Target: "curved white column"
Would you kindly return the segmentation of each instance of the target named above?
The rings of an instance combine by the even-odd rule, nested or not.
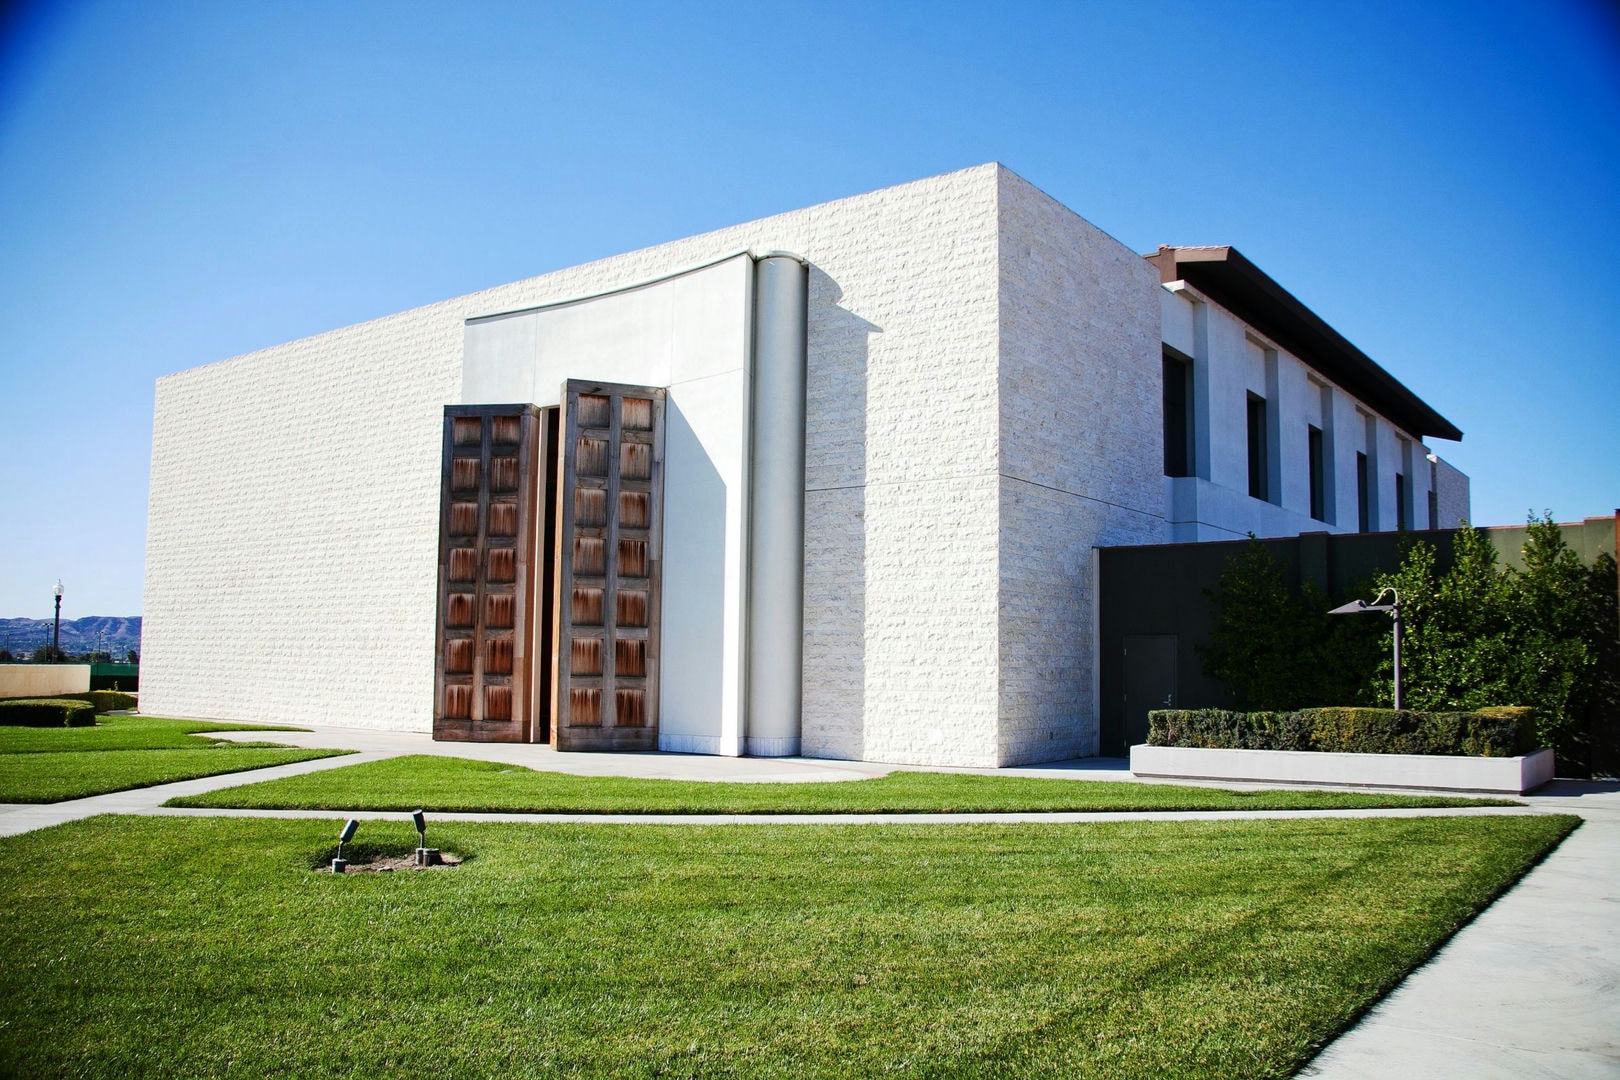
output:
[[[747,658],[747,702],[743,753],[754,756],[792,756],[800,753],[803,623],[804,445],[807,332],[807,266],[796,256],[771,252],[758,258],[756,267],[755,316],[751,405]]]

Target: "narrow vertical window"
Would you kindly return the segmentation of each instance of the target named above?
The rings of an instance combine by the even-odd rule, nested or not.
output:
[[[1408,527],[1406,475],[1396,472],[1395,477],[1396,518],[1396,526],[1398,530],[1404,530]]]
[[[1308,447],[1310,510],[1311,517],[1320,521],[1326,521],[1325,491],[1325,469],[1323,433],[1321,429],[1313,425],[1308,425]]]
[[[1368,456],[1362,452],[1357,452],[1356,457],[1357,500],[1358,514],[1358,532],[1370,532],[1370,499],[1368,465]]]
[[[1249,394],[1247,406],[1248,477],[1250,497],[1268,499],[1267,424],[1267,404],[1264,398]]]
[[[1173,477],[1192,476],[1191,459],[1191,370],[1189,365],[1172,355],[1166,350],[1163,357],[1164,474]]]

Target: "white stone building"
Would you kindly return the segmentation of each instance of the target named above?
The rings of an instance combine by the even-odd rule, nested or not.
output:
[[[428,730],[444,707],[446,577],[454,447],[445,406],[562,405],[554,454],[586,453],[588,383],[655,389],[661,419],[621,447],[628,487],[635,439],[652,449],[663,490],[650,534],[607,531],[567,546],[576,503],[539,487],[533,533],[555,538],[555,561],[518,574],[542,625],[562,639],[578,631],[579,577],[572,610],[545,591],[582,568],[580,545],[646,535],[654,555],[652,616],[638,622],[653,739],[667,751],[782,754],[938,765],[989,766],[1091,755],[1097,750],[1092,551],[1096,546],[1451,523],[1467,514],[1467,478],[1428,457],[1423,437],[1461,434],[1231,249],[1162,249],[1145,260],[1004,168],[990,164],[602,260],[167,376],[157,382],[148,538],[141,706],[156,714]],[[553,737],[548,694],[567,683],[569,648],[543,647],[540,628],[516,652],[541,720],[524,737]],[[608,689],[602,725],[629,715]],[[558,483],[577,481],[546,458],[537,468]]]

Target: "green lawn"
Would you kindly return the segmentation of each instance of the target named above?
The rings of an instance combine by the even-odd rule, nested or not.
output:
[[[140,715],[101,715],[95,726],[69,728],[0,727],[0,755],[42,752],[172,749],[224,745],[226,741],[198,739],[191,735],[225,731],[306,731],[310,729],[171,719]]]
[[[430,825],[429,842],[470,858],[456,870],[334,876],[311,870],[330,858],[337,826],[331,821],[99,818],[0,841],[0,1075],[100,1077],[420,1076],[455,1077],[1286,1077],[1576,825],[1574,817],[1501,817],[1057,825],[809,826]],[[409,824],[366,822],[348,856],[405,852],[417,842]]]
[[[359,810],[511,811],[609,813],[804,813],[1313,809],[1422,806],[1443,807],[1514,804],[1500,800],[1398,796],[1320,791],[1236,791],[1168,785],[900,771],[881,778],[853,781],[798,783],[732,783],[576,776],[494,763],[423,755],[409,756],[235,787],[170,801],[175,806]]]
[[[0,802],[23,803],[53,802],[225,773],[254,769],[333,755],[343,751],[285,748],[267,742],[241,743],[200,738],[192,734],[231,730],[257,730],[256,726],[207,723],[140,716],[100,716],[96,726],[77,728],[28,728],[0,727]]]

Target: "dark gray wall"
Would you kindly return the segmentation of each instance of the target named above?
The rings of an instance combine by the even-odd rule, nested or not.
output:
[[[1235,541],[1106,548],[1099,549],[1099,694],[1100,752],[1103,756],[1123,756],[1126,752],[1123,672],[1125,638],[1137,635],[1174,635],[1177,639],[1177,708],[1229,707],[1233,704],[1223,685],[1205,676],[1196,649],[1209,640],[1213,618],[1212,604],[1205,592],[1214,590],[1225,567],[1250,541]],[[1282,565],[1288,582],[1296,588],[1309,579],[1338,602],[1356,588],[1365,587],[1375,573],[1398,567],[1403,536],[1421,539],[1435,548],[1441,573],[1451,566],[1453,532],[1444,530],[1406,533],[1313,534],[1260,541]]]
[[[1104,757],[1125,755],[1124,639],[1138,635],[1172,635],[1176,637],[1176,708],[1231,707],[1225,687],[1204,675],[1196,647],[1209,641],[1214,613],[1207,592],[1214,590],[1228,561],[1249,544],[1250,540],[1099,548],[1099,694],[1100,752]],[[1340,534],[1315,533],[1260,541],[1283,566],[1290,585],[1312,581],[1338,603],[1367,587],[1375,573],[1397,569],[1405,537],[1420,539],[1436,549],[1438,573],[1452,567],[1454,530],[1431,531]],[[1564,538],[1586,565],[1602,554],[1614,556],[1620,529],[1620,513],[1561,526]],[[1485,528],[1502,565],[1522,566],[1523,526]]]

